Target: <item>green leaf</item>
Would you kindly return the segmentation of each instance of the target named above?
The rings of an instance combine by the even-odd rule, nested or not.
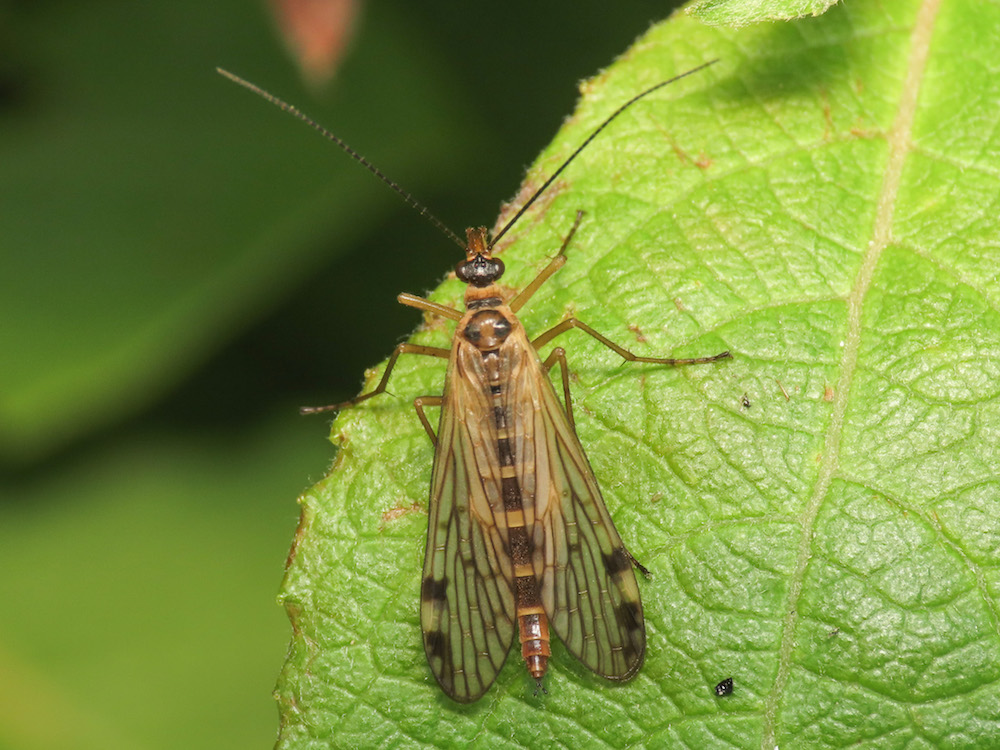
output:
[[[224,449],[216,432],[146,429],[131,431],[127,440],[100,443],[80,454],[64,458],[61,467],[26,477],[0,477],[0,596],[6,604],[0,612],[0,745],[8,750],[157,750],[264,747],[274,733],[274,710],[266,691],[282,658],[288,625],[272,598],[295,518],[286,499],[306,474],[310,460],[320,466],[322,446],[306,434],[288,404],[252,428],[228,434]]]
[[[819,16],[835,4],[838,0],[698,0],[688,6],[687,10],[704,23],[715,26],[728,26],[738,28],[751,24],[769,21],[790,20],[808,16]]]
[[[528,332],[540,332],[572,313],[638,354],[691,356],[731,349],[733,361],[679,370],[627,364],[581,333],[559,339],[569,352],[578,430],[625,544],[654,574],[642,587],[649,642],[646,664],[632,682],[615,686],[589,673],[556,644],[545,695],[535,696],[519,658],[512,655],[492,690],[477,704],[460,707],[441,695],[424,661],[417,617],[432,449],[410,406],[411,397],[442,391],[443,364],[402,358],[388,394],[341,413],[333,426],[337,455],[332,473],[302,497],[302,519],[282,595],[296,630],[278,689],[282,715],[281,747],[475,746],[898,747],[984,747],[1000,745],[1000,615],[998,611],[1000,372],[999,138],[994,115],[1000,92],[993,49],[1000,12],[995,4],[894,2],[840,6],[818,19],[733,31],[707,28],[684,16],[657,26],[586,89],[578,110],[532,169],[522,196],[547,175],[619,104],[645,87],[717,56],[722,62],[635,105],[593,143],[513,232],[503,254],[512,287],[524,286],[555,251],[579,208],[587,214],[563,268],[522,312]],[[413,337],[420,343],[447,346],[451,326],[433,319]],[[461,284],[444,282],[433,299],[457,305]],[[736,687],[730,698],[716,698],[713,685],[732,675]]]

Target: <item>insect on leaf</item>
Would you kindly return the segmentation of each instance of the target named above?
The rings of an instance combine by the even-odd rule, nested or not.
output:
[[[325,612],[295,619],[300,628],[281,687],[290,737],[307,738],[324,717],[367,706],[364,719],[346,720],[347,737],[405,732],[420,743],[505,741],[514,746],[538,746],[554,732],[565,746],[708,746],[722,737],[735,747],[860,747],[890,737],[899,743],[988,747],[1000,745],[996,572],[1000,534],[996,439],[999,371],[997,157],[993,52],[997,10],[988,4],[905,2],[837,5],[820,18],[732,31],[677,18],[656,28],[589,87],[580,109],[530,175],[536,185],[629,88],[693,64],[693,50],[709,50],[723,60],[705,76],[711,87],[669,91],[635,110],[584,153],[502,252],[511,286],[522,287],[553,253],[577,208],[601,231],[580,231],[563,272],[519,314],[531,333],[555,324],[569,310],[624,345],[645,351],[698,354],[723,343],[738,356],[723,368],[622,367],[613,354],[574,331],[570,350],[576,425],[621,536],[655,577],[641,588],[648,643],[643,669],[623,690],[592,676],[556,643],[544,722],[511,659],[483,701],[459,710],[440,695],[423,662],[413,658],[423,521],[413,513],[375,539],[364,536],[385,509],[424,496],[431,452],[407,410],[374,405],[343,413],[335,429],[346,438],[337,486],[323,485],[306,499],[308,530],[286,585],[287,598]],[[394,394],[438,394],[442,371],[413,364],[394,374]],[[451,332],[440,325],[413,338],[421,344],[446,346]],[[731,698],[717,700],[711,686],[729,674],[737,685]],[[433,298],[454,302],[453,281]],[[424,474],[407,470],[422,454]]]

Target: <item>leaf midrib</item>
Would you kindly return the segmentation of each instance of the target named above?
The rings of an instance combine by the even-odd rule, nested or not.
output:
[[[797,610],[802,593],[817,518],[823,501],[838,470],[843,426],[862,338],[862,311],[881,256],[892,240],[891,227],[906,158],[911,148],[910,138],[917,109],[918,94],[930,52],[930,44],[941,0],[923,0],[910,36],[911,45],[906,72],[894,121],[887,137],[888,157],[878,198],[872,236],[847,299],[848,323],[830,422],[826,434],[821,462],[814,491],[801,516],[801,533],[795,569],[789,581],[785,618],[780,639],[776,677],[765,703],[761,741],[761,749],[775,747],[779,705],[792,670],[792,653],[796,642]]]

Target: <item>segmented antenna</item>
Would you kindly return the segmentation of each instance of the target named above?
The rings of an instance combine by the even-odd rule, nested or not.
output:
[[[492,249],[495,245],[568,166],[590,143],[594,138],[610,124],[613,120],[637,101],[661,88],[702,70],[719,61],[715,59],[694,68],[657,84],[634,96],[623,104],[602,122],[536,191],[507,223],[490,241],[488,248]]]
[[[217,67],[217,72],[230,80],[254,93],[312,127],[324,137],[335,144],[403,198],[405,202],[415,209],[460,247],[465,248],[467,244],[414,197],[341,139],[295,107],[252,83],[224,69]],[[719,60],[715,59],[657,84],[639,93],[624,103],[602,122],[535,192],[497,234],[489,242],[488,249],[492,248],[551,185],[573,160],[618,116],[636,102],[659,89],[702,70]]]
[[[418,201],[407,191],[391,179],[348,144],[295,107],[252,83],[218,66],[216,71],[228,79],[254,93],[312,127],[327,139],[335,144],[403,198],[405,202],[426,218],[461,248],[465,249],[466,243],[440,220],[425,206]]]

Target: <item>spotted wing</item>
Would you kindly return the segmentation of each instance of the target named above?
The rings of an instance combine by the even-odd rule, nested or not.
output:
[[[535,356],[522,367],[509,392],[510,408],[515,412],[515,430],[520,433],[514,451],[520,451],[519,476],[525,497],[534,495],[534,568],[539,579],[543,606],[555,633],[574,656],[596,673],[612,680],[625,680],[634,675],[642,664],[645,648],[645,631],[639,590],[629,556],[607,510],[587,458],[546,373]]]
[[[515,633],[515,603],[512,589],[513,571],[491,509],[500,505],[500,469],[496,452],[496,427],[480,356],[475,352],[464,352],[460,341],[453,353],[443,401],[432,480],[428,532],[421,600],[421,623],[428,664],[445,693],[458,702],[472,702],[485,693],[495,679],[505,661]]]

